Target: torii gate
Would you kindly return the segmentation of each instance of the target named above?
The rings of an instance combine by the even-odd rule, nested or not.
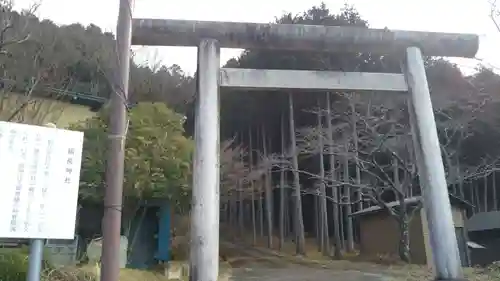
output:
[[[219,222],[219,87],[245,88],[251,90],[266,88],[275,89],[295,89],[409,91],[411,124],[420,182],[423,187],[424,206],[429,225],[433,259],[438,280],[449,280],[462,278],[461,264],[454,229],[444,170],[431,100],[421,53],[429,56],[474,57],[478,49],[479,40],[477,35],[403,31],[346,27],[228,22],[211,22],[180,20],[134,19],[132,23],[132,44],[156,46],[198,46],[198,71],[195,128],[195,145],[192,210],[190,266],[190,281],[216,281],[218,276]],[[381,54],[400,54],[403,65],[402,74],[317,71],[235,69],[220,69],[220,48],[261,49],[275,49],[326,52],[367,52]]]

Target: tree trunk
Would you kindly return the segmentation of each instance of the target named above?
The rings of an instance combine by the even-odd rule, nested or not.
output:
[[[461,198],[465,198],[465,193],[464,189],[462,176],[459,174],[461,174],[460,163],[459,159],[457,159],[457,165],[456,170],[457,168],[457,174],[459,179],[458,183],[460,195],[463,197]]]
[[[259,179],[258,192],[258,197],[259,195],[258,202],[259,224],[260,236],[263,237],[264,237],[264,202],[263,198],[264,198],[262,190],[263,188],[263,184],[262,179]]]
[[[256,221],[255,199],[255,195],[254,182],[253,180],[250,180],[251,205],[252,227],[252,231],[253,245],[256,245],[257,236]],[[253,159],[253,149],[252,132],[250,128],[249,131],[249,152],[250,172],[251,172],[254,164]]]
[[[483,178],[484,194],[483,193],[484,207],[484,212],[487,212],[488,210],[488,176],[485,175]]]
[[[410,248],[410,240],[409,221],[407,217],[406,213],[402,213],[399,219],[398,220],[400,231],[399,251],[399,256],[402,261],[407,263],[411,263]]]
[[[338,204],[339,212],[339,221],[340,241],[340,247],[342,251],[345,251],[345,209],[343,205],[342,204]],[[338,189],[338,198],[341,198],[344,192],[344,188],[341,185]],[[340,172],[337,177],[337,178],[341,178]]]
[[[231,196],[227,196],[227,201],[226,205],[227,205],[226,209],[227,213],[226,212],[227,218],[227,220],[226,221],[228,225],[231,225],[232,221],[232,201],[230,197]]]
[[[341,245],[340,227],[339,213],[339,205],[336,203],[338,199],[338,194],[336,188],[332,188],[333,210],[333,220],[335,225],[334,230],[334,254],[335,258],[340,259],[342,258]],[[335,157],[332,150],[334,144],[333,139],[333,129],[331,121],[331,112],[330,93],[327,93],[326,96],[327,114],[326,112],[327,120],[326,119],[328,132],[327,133],[328,148],[330,168],[331,178],[332,176],[332,182],[334,182],[336,174],[335,165]]]
[[[232,209],[233,205],[232,204],[231,196],[229,193],[227,196],[228,211],[227,216],[227,220],[228,226],[232,226],[233,215],[232,212],[233,211]]]
[[[237,190],[233,190],[231,198],[232,196],[233,214],[233,225],[237,230],[239,218],[238,215],[238,192]]]
[[[225,202],[221,199],[220,215],[220,219],[222,223],[225,222],[226,210],[226,206]]]
[[[242,186],[241,182],[238,181],[238,206],[239,204],[238,211],[238,220],[240,232],[243,235],[245,233],[244,224],[244,201],[243,197],[244,195],[242,190]]]
[[[264,191],[266,208],[266,214],[267,232],[268,236],[267,243],[269,248],[272,248],[273,232],[273,222],[272,217],[273,219],[272,210],[273,212],[272,196],[271,177],[269,169],[266,169],[264,177]],[[262,140],[264,157],[267,158],[267,145],[265,128],[263,126],[262,131]]]
[[[243,182],[239,180],[236,182],[237,186],[238,206],[238,222],[241,235],[245,234],[244,221],[245,210],[244,205],[244,196],[245,196],[243,188]],[[239,134],[240,144],[243,144],[243,134]],[[243,160],[244,162],[243,155],[240,155],[239,160],[242,164]]]
[[[292,233],[292,227],[290,221],[290,204],[291,206],[290,200],[291,202],[290,190],[288,189],[286,190],[285,191],[285,201],[284,220],[285,238],[291,237],[290,236],[291,231]],[[286,172],[285,175],[285,183],[287,183],[286,176]]]
[[[326,189],[324,181],[325,177],[324,158],[324,148],[323,139],[324,135],[323,133],[322,116],[321,111],[318,115],[318,128],[320,133],[319,136],[319,157],[320,179],[320,205],[320,215],[319,217],[320,221],[319,225],[320,237],[320,250],[324,253],[322,254],[328,255],[329,247],[329,234],[328,223],[327,200]],[[320,105],[318,104],[319,108],[321,109]]]
[[[416,173],[416,165],[411,165],[410,169],[410,174],[406,173],[405,172],[405,176],[409,177],[408,184],[406,191],[406,197],[409,198],[413,197],[413,177]],[[408,152],[409,158],[409,162],[411,163],[415,163],[414,150],[412,146],[413,145],[408,145],[408,143],[412,143],[411,139],[407,144],[406,147]]]
[[[285,180],[285,176],[284,169],[281,169],[280,174],[280,200],[279,223],[279,247],[280,251],[283,248],[285,236]],[[282,157],[285,157],[285,138],[284,133],[285,135],[284,126],[284,114],[282,114],[281,119],[281,141]]]
[[[321,244],[320,225],[321,220],[320,216],[321,216],[319,197],[315,195],[313,196],[314,210],[313,214],[314,226],[314,233],[317,246],[318,252],[321,252]]]
[[[470,192],[470,202],[475,206],[472,209],[473,214],[477,213],[477,204],[475,200],[475,193],[474,186],[473,182],[470,182],[469,186]]]
[[[244,210],[243,215],[243,223],[244,227],[248,233],[248,229],[247,229],[250,225],[250,218],[248,215],[250,212],[250,207],[249,200],[245,200],[247,199],[245,197],[243,201],[244,202],[243,206]],[[245,193],[246,195],[246,190]]]
[[[303,220],[302,211],[301,190],[299,172],[295,130],[294,110],[292,93],[288,94],[289,106],[289,111],[290,133],[291,147],[292,161],[294,180],[294,194],[295,200],[294,225],[296,238],[296,253],[299,254],[305,255],[305,238]]]
[[[354,103],[351,103],[351,107],[352,131],[352,135],[354,147],[354,157],[355,165],[356,177],[355,182],[357,186],[361,185],[361,172],[359,160],[358,134],[357,127],[357,118],[356,114],[355,105]],[[358,204],[358,211],[363,209],[364,208],[363,203],[363,196],[362,191],[360,188],[357,193],[358,197],[357,196]]]
[[[229,205],[229,209],[228,220],[230,226],[233,227],[234,219],[234,206],[233,201],[232,194],[229,194],[228,201]]]
[[[363,199],[363,190],[358,186],[361,186],[361,171],[359,157],[359,146],[358,142],[359,140],[358,135],[357,124],[358,120],[356,110],[356,98],[357,97],[353,96],[354,101],[351,101],[351,118],[352,136],[354,148],[354,156],[355,172],[356,174],[355,179],[355,183],[358,187],[358,191],[355,191],[357,203],[354,207],[355,211],[360,211],[364,208]],[[353,227],[353,232],[356,231],[353,235],[355,237],[359,237],[359,227],[357,228]]]
[[[407,263],[411,263],[410,250],[410,240],[409,221],[405,211],[400,217],[398,220],[399,221],[400,231],[399,253],[399,256],[401,260]]]
[[[263,189],[262,178],[259,178],[257,184],[257,189],[256,187],[258,199],[257,202],[258,206],[258,211],[259,231],[260,237],[264,237],[264,216],[263,205],[264,207],[263,200]],[[257,147],[258,145],[260,140],[261,134],[260,130],[257,129]]]
[[[479,183],[475,181],[474,182],[474,192],[476,201],[475,203],[477,207],[477,212],[481,212],[481,206],[479,190]]]
[[[345,205],[346,233],[347,238],[346,244],[347,242],[346,248],[347,252],[354,252],[354,245],[353,224],[351,214],[352,213],[351,196],[351,191],[349,186],[344,185],[344,193],[348,203]],[[349,167],[349,155],[348,157],[349,149],[349,144],[346,139],[345,148],[345,152],[346,154],[344,158],[344,182],[350,182]]]
[[[399,225],[400,235],[399,248],[399,255],[401,260],[407,263],[410,263],[410,249],[409,242],[410,244],[409,235],[409,219],[407,205],[405,201],[405,192],[402,187],[400,182],[399,171],[399,164],[395,158],[393,158],[393,177],[395,188],[394,192],[399,203],[399,212],[397,213],[398,217],[396,219]]]
[[[498,209],[497,193],[496,190],[496,174],[495,170],[492,174],[492,183],[493,193],[492,197],[493,201],[493,211],[497,211]]]

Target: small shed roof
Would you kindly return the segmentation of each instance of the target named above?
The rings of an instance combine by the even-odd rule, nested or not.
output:
[[[472,241],[467,241],[467,246],[474,249],[486,249],[486,247],[477,243],[476,243]]]
[[[483,212],[477,213],[472,216],[467,220],[465,224],[468,231],[483,231],[487,230],[500,229],[500,211],[492,211],[490,212]]]
[[[450,203],[453,205],[458,206],[465,208],[472,207],[473,205],[463,199],[451,194],[449,195],[450,199]],[[372,214],[383,210],[380,206],[376,205],[368,208],[363,209],[359,211],[352,213],[351,216],[360,216],[370,214]],[[405,199],[405,203],[409,205],[410,208],[415,205],[422,200],[422,196],[413,196],[415,197],[410,197]],[[398,208],[399,202],[400,201],[394,201],[387,203],[387,206],[391,208],[394,207]]]

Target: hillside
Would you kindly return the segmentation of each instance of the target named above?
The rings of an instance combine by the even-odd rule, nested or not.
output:
[[[17,12],[4,4],[0,9],[1,27],[6,30],[0,40],[0,87],[4,97],[12,92],[27,96],[55,99],[78,104],[97,109],[110,97],[112,70],[114,66],[114,36],[94,25],[84,26],[77,24],[59,26],[48,20],[41,20],[28,11]],[[480,68],[476,75],[469,77],[464,76],[456,66],[444,60],[427,58],[428,77],[438,117],[458,122],[467,123],[468,129],[474,131],[473,137],[468,137],[463,149],[469,149],[475,153],[464,152],[463,160],[472,166],[486,156],[491,157],[500,153],[496,135],[500,136],[497,129],[500,118],[496,109],[500,96],[498,92],[500,78],[489,69]],[[264,127],[270,140],[269,150],[281,153],[279,120],[287,111],[286,93],[257,91],[252,93],[223,91],[221,95],[221,124],[223,139],[240,134],[240,141],[248,145],[248,130]],[[231,67],[284,69],[359,70],[381,72],[399,72],[399,60],[390,56],[381,57],[369,54],[317,54],[258,50],[248,50],[238,58],[227,63]],[[144,100],[165,102],[173,109],[188,116],[187,131],[192,134],[194,78],[185,74],[179,66],[161,66],[155,69],[131,63],[130,104]],[[278,23],[322,24],[329,25],[354,25],[360,27],[368,27],[369,23],[362,19],[355,9],[349,7],[338,13],[332,13],[324,4],[296,16],[285,14],[277,18]],[[308,112],[317,105],[319,95],[304,92],[295,98],[296,127],[314,126],[316,118]],[[345,111],[345,101],[336,93],[333,98],[336,103],[334,111],[339,112]],[[451,126],[451,122],[441,120],[440,125]],[[361,107],[369,100],[364,98],[359,101]],[[74,94],[87,98],[75,98]],[[490,137],[482,137],[485,131]],[[380,99],[383,104],[388,99]],[[69,91],[73,96],[65,95]]]
[[[41,21],[30,11],[15,11],[5,3],[0,5],[0,30],[4,30],[0,39],[0,89],[4,98],[8,93],[13,92],[25,95],[47,98],[52,98],[91,107],[97,108],[111,95],[111,81],[114,58],[114,38],[112,34],[103,32],[100,28],[94,25],[84,26],[77,24],[59,26],[48,20]],[[155,70],[132,63],[130,88],[131,102],[147,100],[166,102],[172,107],[179,111],[185,111],[186,105],[192,98],[193,89],[191,77],[186,76],[178,66],[166,67],[161,67]],[[84,98],[75,99],[73,94],[65,97],[68,91]]]
[[[16,93],[4,93],[0,101],[0,120],[9,120],[11,121],[39,125],[45,124],[50,122],[55,124],[59,127],[65,128],[72,124],[85,120],[96,115],[97,112],[83,102],[83,105],[77,102],[79,101],[69,103],[66,101],[44,97],[31,97],[26,105],[26,98],[24,95]]]

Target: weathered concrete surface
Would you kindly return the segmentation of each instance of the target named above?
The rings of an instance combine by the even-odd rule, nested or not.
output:
[[[419,47],[425,55],[434,56],[463,57],[474,57],[479,47],[479,36],[472,34],[462,34],[375,29],[347,26],[327,26],[288,24],[273,24],[234,22],[224,22],[181,20],[147,19],[133,19],[133,25],[132,44],[139,45],[166,46],[197,46],[201,39],[216,39],[222,48],[263,49],[271,49],[294,50],[328,52],[367,52],[379,54],[386,54],[403,53],[407,47]]]

